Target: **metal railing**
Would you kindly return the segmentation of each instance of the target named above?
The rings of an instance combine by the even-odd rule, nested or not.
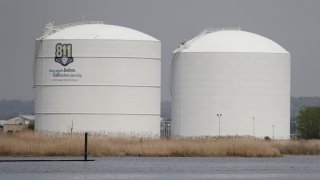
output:
[[[89,24],[104,24],[104,21],[79,21],[81,22],[76,22],[72,23],[64,24],[56,26],[55,27],[54,22],[50,22],[45,25],[45,28],[44,33],[42,37],[39,39],[44,39],[50,35],[56,32],[66,28],[69,27],[78,25]]]

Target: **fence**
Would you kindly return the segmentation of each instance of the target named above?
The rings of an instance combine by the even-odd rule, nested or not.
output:
[[[161,138],[165,138],[169,139],[171,136],[171,121],[169,120],[163,120],[161,121],[160,132],[160,136]]]

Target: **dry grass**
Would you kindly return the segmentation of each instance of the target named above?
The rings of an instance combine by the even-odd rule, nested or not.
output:
[[[89,155],[94,156],[156,156],[160,157],[165,156],[229,156],[256,157],[274,157],[281,156],[280,152],[275,146],[271,146],[268,142],[248,137],[229,137],[211,138],[207,137],[199,138],[182,138],[169,140],[152,138],[143,138],[120,136],[114,137],[98,134],[92,134],[89,138]],[[21,156],[79,156],[83,155],[84,138],[82,134],[46,134],[34,132],[22,132],[24,133],[10,134],[0,134],[0,155]]]
[[[314,140],[304,141],[300,140],[280,141],[266,141],[249,137],[213,137],[191,138],[180,138],[168,140],[153,138],[144,138],[121,136],[114,136],[99,134],[91,134],[89,137],[89,156],[156,156],[160,157],[169,156],[203,156],[207,157],[214,156],[230,156],[253,157],[276,157],[284,155],[320,155],[320,140]],[[13,134],[0,134],[0,155],[5,156],[9,155],[12,156],[83,156],[84,138],[82,134],[48,134],[33,132],[24,132]]]
[[[249,157],[280,156],[279,150],[269,146],[265,142],[253,139],[241,138],[237,137],[221,138],[184,138],[168,140],[160,139],[143,139],[119,138],[115,138],[95,137],[90,140],[90,153],[95,156],[208,156],[238,156]]]
[[[0,155],[7,155],[18,156],[22,155],[31,156],[66,156],[70,155],[74,156],[81,155],[80,149],[83,149],[83,146],[81,142],[83,142],[83,138],[78,135],[74,136],[62,135],[64,134],[49,135],[40,133],[28,132],[22,132],[24,133],[8,134],[1,134],[0,139]]]
[[[280,152],[281,154],[296,155],[320,155],[320,140],[293,140],[287,141],[281,140],[283,141],[273,141],[269,143],[271,143],[273,147],[277,148]]]

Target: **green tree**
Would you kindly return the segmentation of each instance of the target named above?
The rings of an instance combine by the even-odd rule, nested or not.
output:
[[[299,138],[308,139],[320,139],[320,107],[305,107],[300,110],[298,117],[297,127],[298,133],[299,134],[297,134]]]

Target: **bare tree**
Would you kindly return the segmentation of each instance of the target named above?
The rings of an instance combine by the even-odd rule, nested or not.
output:
[[[68,129],[72,135],[74,127],[73,126],[73,118],[71,124],[67,125]]]

